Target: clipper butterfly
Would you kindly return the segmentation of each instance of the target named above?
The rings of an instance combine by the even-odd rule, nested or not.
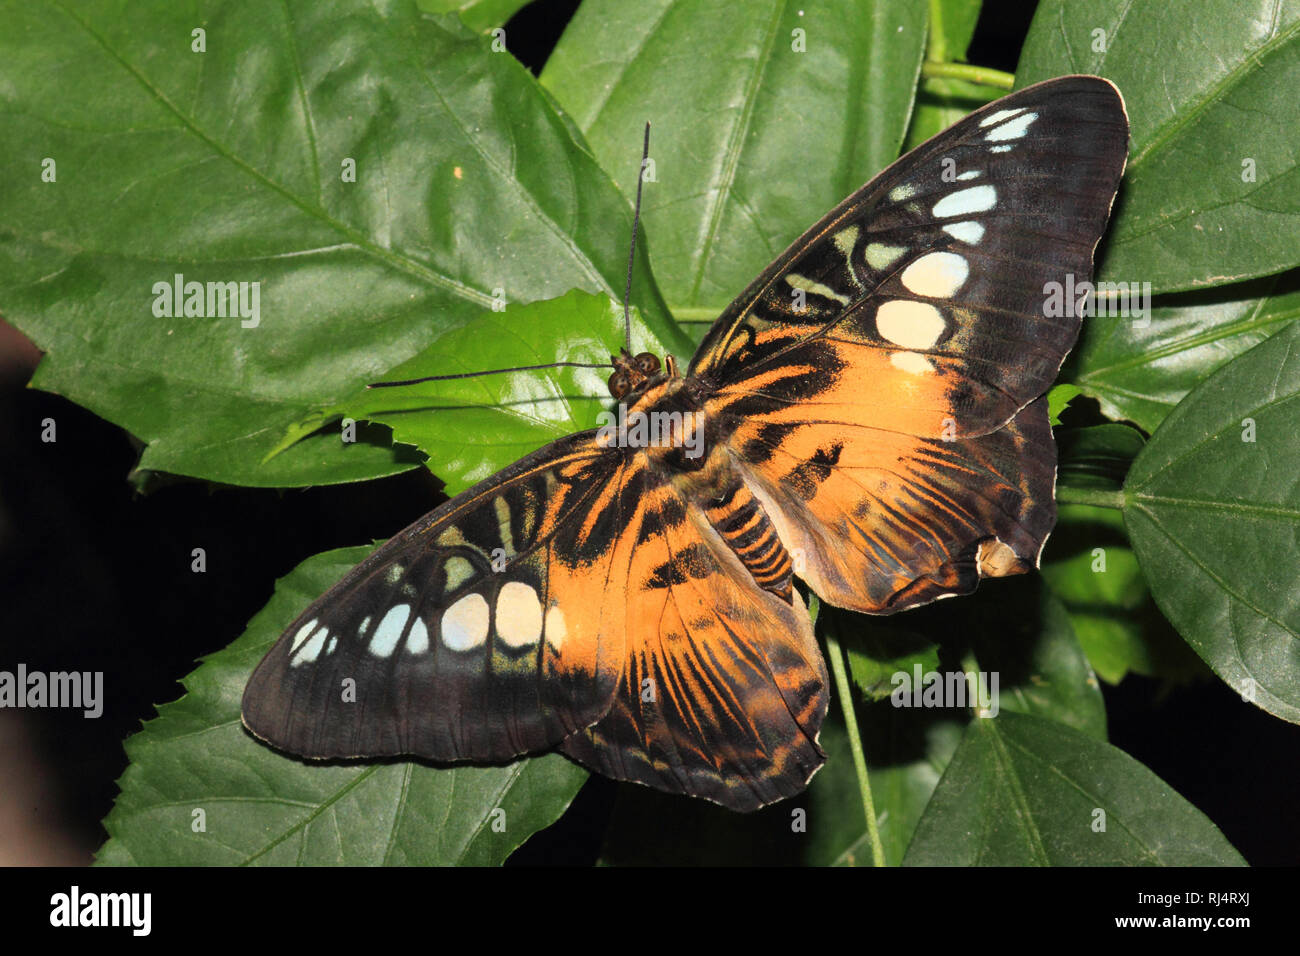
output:
[[[413,755],[437,761],[498,762],[554,748],[600,773],[748,811],[801,792],[825,760],[817,738],[827,707],[827,671],[794,576],[832,605],[882,615],[974,589],[981,578],[1031,570],[1054,523],[1055,448],[1043,397],[1076,338],[1081,319],[1043,308],[1047,283],[1086,280],[1125,165],[1128,125],[1119,91],[1102,78],[1073,75],[1026,88],[978,110],[884,170],[795,241],[716,320],[684,373],[648,354],[616,356],[610,391],[632,410],[671,422],[670,442],[620,442],[601,430],[577,433],[543,448],[437,508],[379,548],[295,620],[255,670],[242,700],[243,722],[258,738],[306,758]],[[355,680],[355,700],[340,693],[346,678]]]

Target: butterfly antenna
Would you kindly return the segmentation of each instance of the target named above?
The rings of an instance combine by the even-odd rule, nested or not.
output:
[[[630,355],[632,348],[630,322],[630,297],[642,195],[644,176],[649,147],[650,123],[645,123],[643,154],[638,170],[638,180],[635,207],[624,300],[625,340],[625,349]]]
[[[431,381],[462,379],[486,375],[564,367],[589,368],[614,368],[613,363],[556,362],[542,364],[454,374],[437,375],[405,380],[369,383],[366,387],[371,388],[406,386]]]

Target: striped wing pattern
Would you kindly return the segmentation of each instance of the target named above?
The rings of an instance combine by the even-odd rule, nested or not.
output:
[[[827,674],[795,576],[833,605],[885,614],[974,589],[979,579],[1032,569],[1054,522],[1055,451],[1043,397],[1079,331],[1079,317],[1044,312],[1046,283],[1086,280],[1124,165],[1128,126],[1117,90],[1095,77],[1067,77],[1020,91],[980,110],[885,170],[796,241],[718,318],[683,376],[646,373],[627,399],[633,410],[691,412],[702,453],[687,457],[681,447],[624,447],[599,432],[582,432],[548,446],[446,503],[386,543],[298,616],[258,666],[244,691],[243,718],[252,733],[289,752],[316,758],[411,754],[437,761],[498,761],[553,748],[608,776],[749,810],[801,792],[825,758],[816,740],[827,709]]]

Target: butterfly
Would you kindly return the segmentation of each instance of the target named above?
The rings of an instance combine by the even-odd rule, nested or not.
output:
[[[828,674],[795,576],[828,604],[885,615],[974,589],[980,579],[1031,571],[1055,522],[1055,449],[1044,396],[1078,334],[1081,318],[1043,307],[1048,284],[1087,281],[1127,159],[1128,121],[1119,91],[1098,77],[1069,76],[1031,86],[981,108],[888,167],[795,240],[714,322],[685,371],[648,353],[616,355],[609,387],[630,421],[662,425],[657,441],[631,441],[634,430],[587,430],[553,442],[438,507],[372,553],[293,622],[255,669],[242,700],[243,723],[254,735],[285,751],[311,758],[412,755],[438,762],[500,762],[554,748],[601,774],[749,811],[801,792],[826,759],[817,739],[828,705]]]

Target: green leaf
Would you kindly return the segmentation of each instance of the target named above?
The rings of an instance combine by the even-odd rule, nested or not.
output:
[[[1018,88],[1063,73],[1097,73],[1115,81],[1124,95],[1132,127],[1129,163],[1099,276],[1111,281],[1149,281],[1160,294],[1273,274],[1300,265],[1300,179],[1296,164],[1300,101],[1294,94],[1300,82],[1300,0],[1201,0],[1193,10],[1161,0],[1046,0],[1039,4],[1016,71]]]
[[[887,699],[896,687],[896,674],[914,674],[914,669],[919,666],[923,673],[937,670],[940,664],[940,649],[938,644],[925,635],[906,627],[906,619],[897,623],[826,607],[822,610],[837,633],[844,639],[850,674],[854,683],[868,701]]]
[[[1065,607],[1080,645],[1099,678],[1116,685],[1130,672],[1183,683],[1206,672],[1203,664],[1169,625],[1155,605],[1124,528],[1123,515],[1115,509],[1066,504],[1059,509],[1058,522],[1043,554],[1042,569],[1044,579]]]
[[[751,814],[737,814],[707,802],[676,797],[631,784],[621,787],[601,858],[608,865],[870,865],[871,859],[852,755],[840,711],[833,703],[818,740],[828,756],[806,793]],[[902,711],[882,702],[859,710],[880,834],[888,865],[897,865],[952,752],[961,738],[962,724],[950,711]],[[664,819],[672,819],[672,827],[663,827]]]
[[[1048,393],[1048,404],[1049,422],[1054,427],[1060,425],[1060,416],[1073,399],[1082,392],[1077,386],[1067,383],[1062,383],[1051,388]]]
[[[1300,482],[1300,444],[1296,440],[1296,423],[1300,418],[1300,323],[1293,324],[1228,364],[1195,389],[1169,415],[1133,465],[1125,486],[1127,502],[1123,517],[1159,607],[1198,654],[1239,694],[1279,717],[1300,723],[1300,605],[1293,598],[1300,586]]]
[[[992,86],[972,83],[966,81],[939,77],[927,77],[922,80],[917,94],[915,107],[903,147],[905,151],[913,149],[949,127],[974,110],[1004,95],[1006,91]]]
[[[1293,272],[1248,283],[1157,298],[1146,319],[1087,318],[1081,340],[1070,360],[1071,378],[1089,395],[1097,398],[1106,416],[1132,421],[1152,433],[1173,407],[1200,381],[1237,355],[1243,353],[1300,316],[1300,273]]]
[[[532,834],[554,822],[568,806],[587,775],[582,769],[555,754],[498,767],[435,768],[408,761],[306,763],[278,753],[251,737],[240,724],[240,700],[250,672],[297,613],[372,550],[361,546],[313,556],[279,582],[273,597],[236,642],[207,658],[184,681],[186,695],[158,708],[158,716],[125,743],[130,764],[119,781],[121,792],[104,825],[110,835],[97,860],[107,865],[376,865],[499,864]],[[200,809],[204,828],[196,832]]]
[[[389,425],[394,441],[415,447],[429,456],[431,467],[453,495],[551,441],[598,424],[597,418],[612,402],[606,383],[611,370],[566,368],[524,371],[390,388],[361,389],[321,415],[311,417],[289,435],[312,430],[340,415]],[[421,377],[566,361],[597,363],[609,361],[612,342],[622,344],[624,332],[622,307],[608,298],[576,291],[560,298],[481,314],[466,325],[441,335],[417,356],[380,376],[383,381],[402,381]],[[633,312],[633,354],[646,350],[663,356],[670,348]],[[690,344],[679,333],[671,340],[680,352]]]
[[[148,444],[139,467],[248,485],[289,485],[353,480],[409,468],[413,462],[387,447],[321,435],[263,463],[290,425],[346,395],[493,305],[549,299],[576,287],[622,299],[632,214],[627,202],[524,67],[455,20],[420,16],[412,4],[360,5],[339,0],[133,5],[96,1],[46,8],[7,2],[0,42],[0,82],[7,106],[6,147],[0,157],[0,298],[7,318],[47,352],[34,380],[119,424]],[[188,281],[259,282],[259,324],[245,329],[239,318],[155,317],[155,283],[169,283],[179,273]],[[674,336],[644,255],[636,266],[633,297],[661,339]],[[41,157],[56,160],[56,182],[42,182]],[[206,52],[191,51],[195,28],[205,29]],[[343,176],[354,159],[356,182]]]
[[[1106,740],[1106,710],[1098,682],[1077,638],[1065,607],[1050,593],[1037,576],[1009,580],[983,600],[973,603],[962,616],[970,632],[976,661],[998,704],[994,717],[1003,710],[1039,716],[1076,729],[1099,739]]]
[[[1097,866],[1112,865],[1244,865],[1244,861],[1212,823],[1149,770],[1113,746],[1059,724],[1028,715],[1008,713],[993,720],[972,720],[921,820],[904,861],[905,865],[986,866],[1051,865]],[[1093,829],[1104,821],[1104,832]]]
[[[928,7],[929,17],[927,58],[939,62],[965,62],[967,49],[975,32],[982,5],[982,0],[930,0]]]
[[[655,180],[645,184],[644,216],[659,284],[678,318],[711,319],[800,233],[897,156],[905,131],[923,51],[925,5],[859,0],[815,0],[795,6],[774,0],[746,4],[744,14],[711,0],[659,0],[646,4],[588,0],[574,17],[543,71],[542,80],[574,119],[606,169],[629,171],[619,182],[632,189],[644,122],[651,121]],[[800,30],[807,52],[796,52]]]
[[[434,14],[443,14],[456,13],[467,26],[476,31],[483,32],[495,27],[503,26],[518,10],[527,5],[530,0],[416,0],[417,6],[424,12]],[[510,40],[507,36],[506,40],[507,46]]]
[[[994,87],[945,78],[930,77],[921,80],[903,149],[911,150],[958,121],[968,113],[1003,95],[1004,91]],[[974,32],[982,4],[981,0],[931,0],[928,6],[929,16],[926,59],[935,62],[964,62],[966,51]]]
[[[1137,430],[1121,424],[1107,424],[1077,429],[1064,429],[1055,433],[1058,446],[1058,486],[1115,489],[1120,488],[1132,462],[1144,447],[1143,437]],[[1062,385],[1053,389],[1052,393],[1071,387]]]

